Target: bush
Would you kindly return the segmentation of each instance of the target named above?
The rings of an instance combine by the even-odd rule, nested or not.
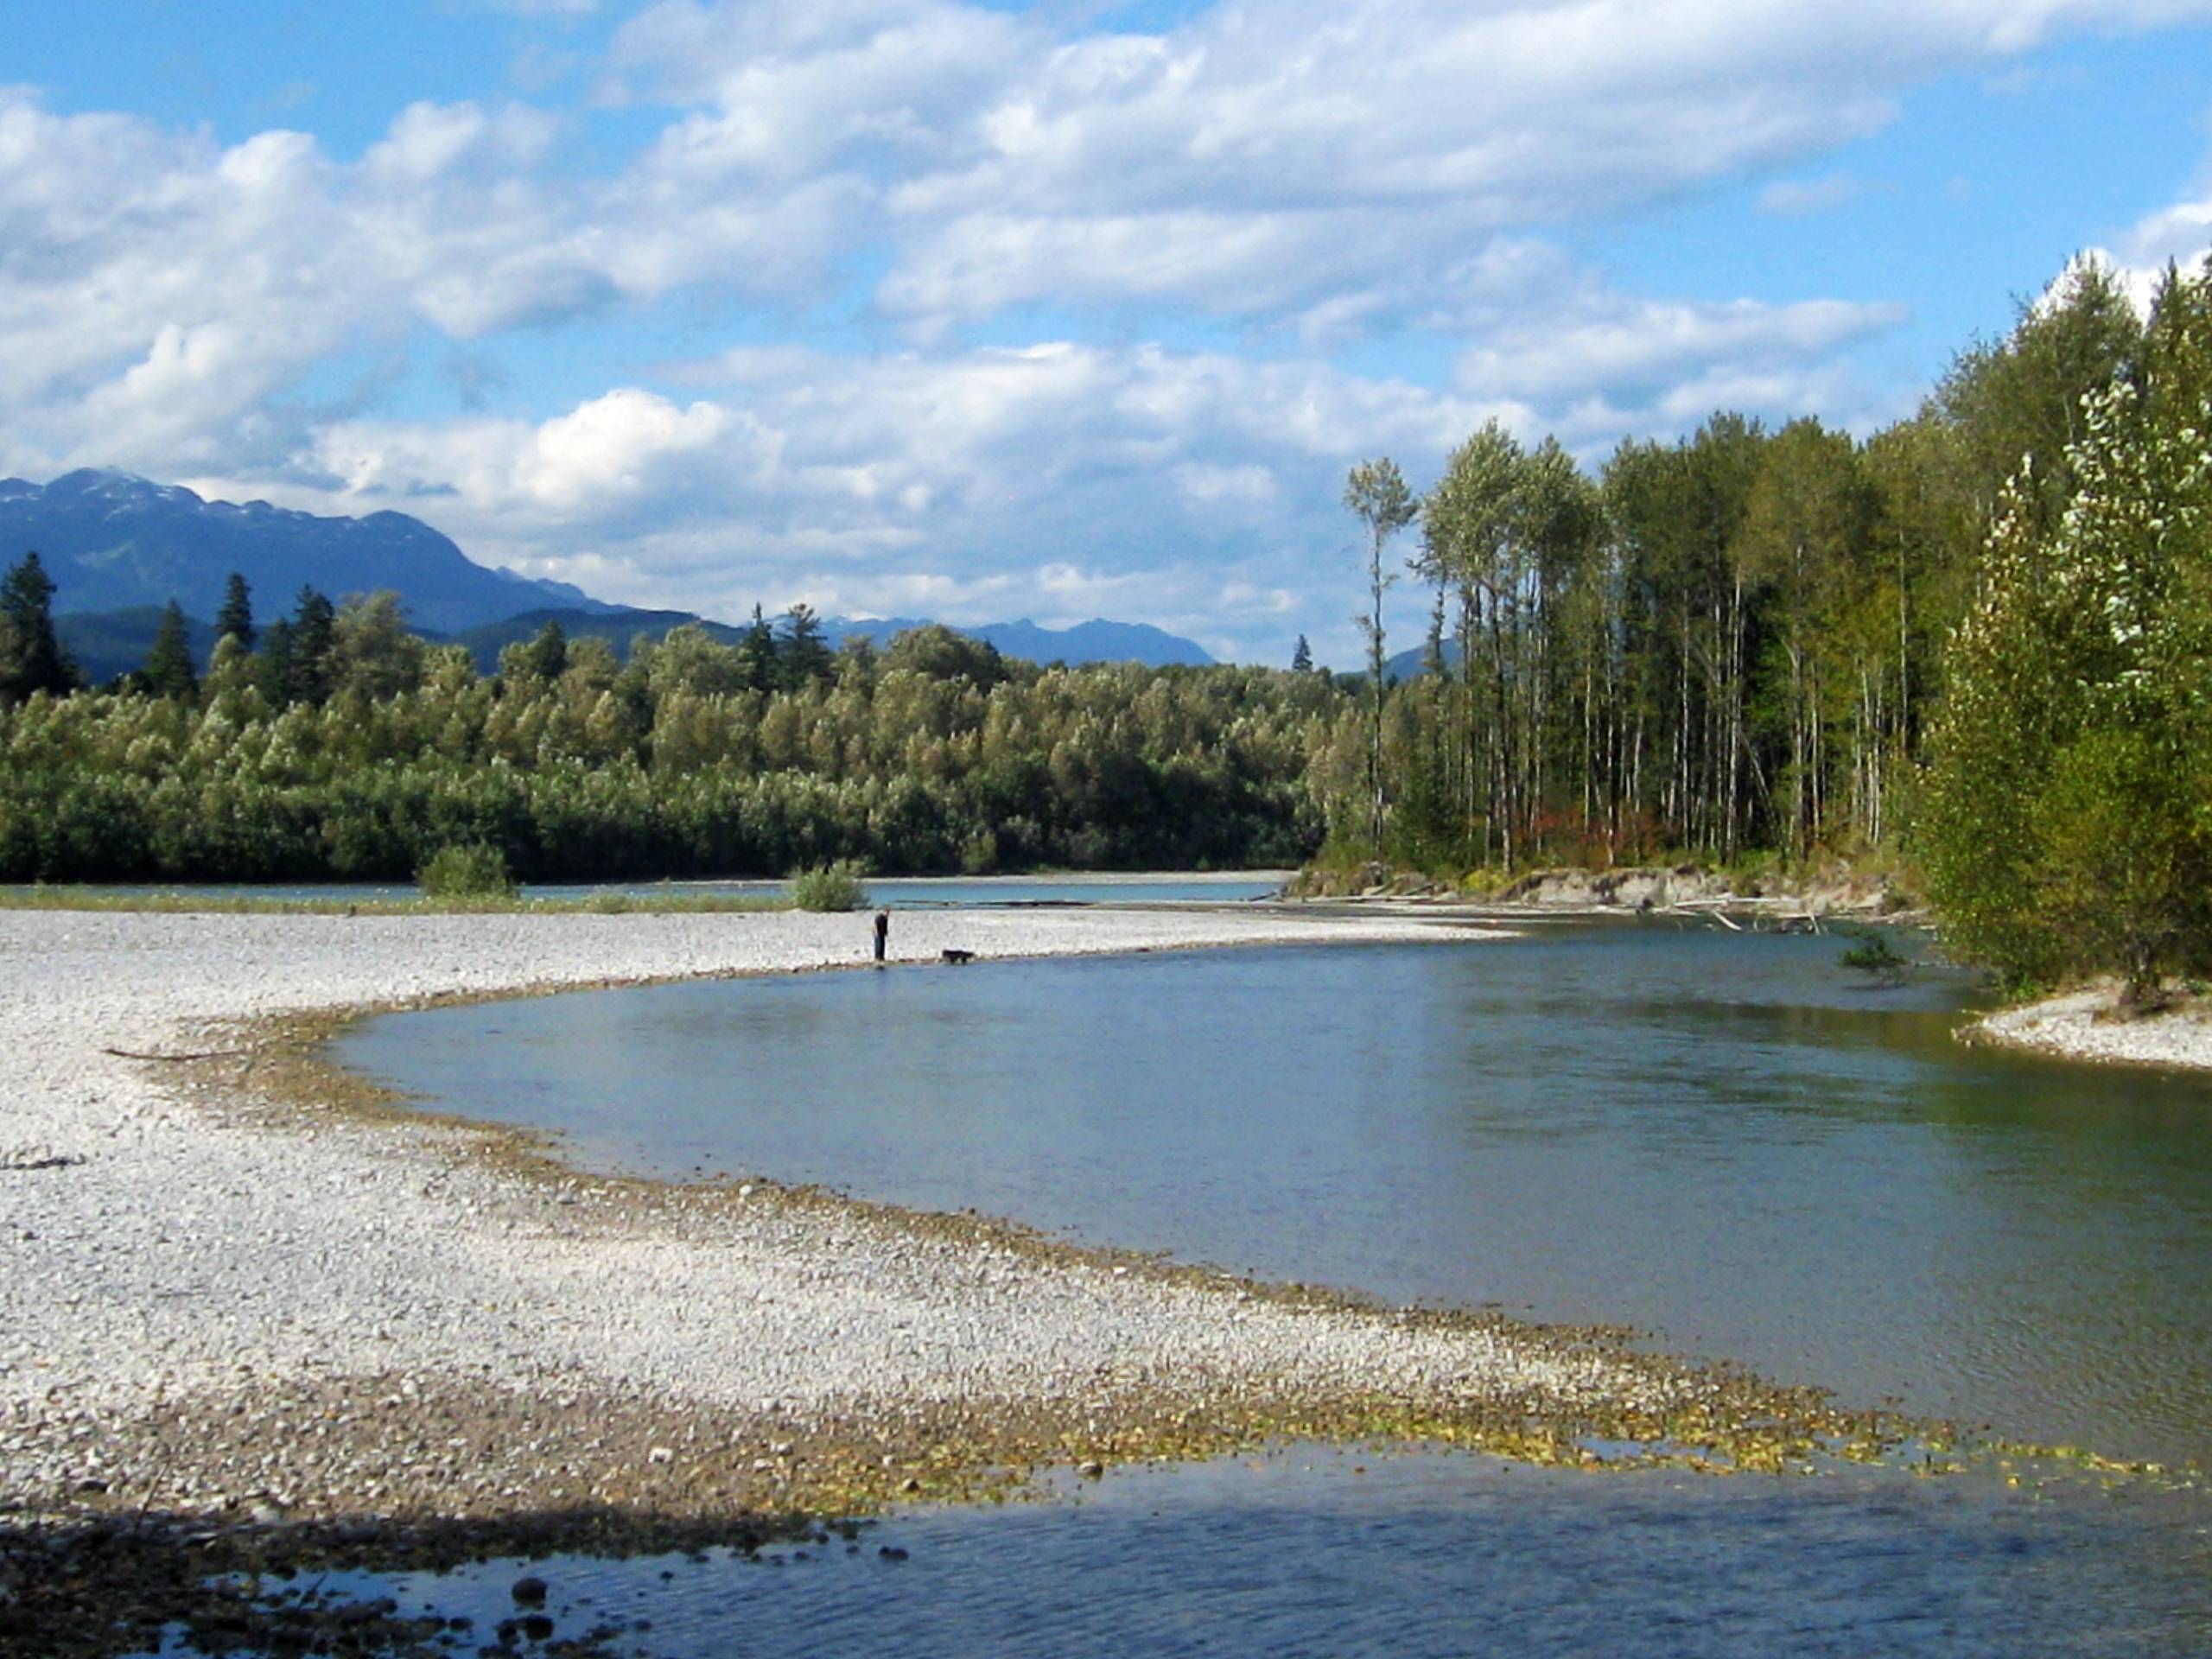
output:
[[[1913,969],[1910,959],[1897,950],[1888,937],[1866,928],[1848,927],[1839,930],[1854,943],[1838,957],[1839,966],[1865,973],[1882,986],[1894,988],[1905,984]]]
[[[849,912],[866,907],[871,901],[863,882],[861,867],[855,861],[842,861],[821,866],[801,868],[790,877],[791,899],[798,908],[811,912]]]
[[[416,874],[419,893],[430,899],[515,899],[519,890],[500,849],[486,843],[449,844],[436,850]]]
[[[861,881],[861,865],[851,858],[842,858],[832,865],[811,865],[791,872],[791,901],[801,909],[865,909],[868,906],[868,888]]]

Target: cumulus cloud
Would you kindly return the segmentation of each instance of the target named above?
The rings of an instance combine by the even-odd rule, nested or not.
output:
[[[1904,321],[1904,307],[1828,301],[1772,306],[1747,301],[1723,302],[1630,301],[1600,292],[1585,296],[1576,306],[1503,320],[1459,362],[1459,382],[1477,394],[1516,391],[1554,398],[1605,391],[1618,396],[1653,392],[1706,374],[1714,365],[1727,364],[1734,372],[1783,370],[1823,362],[1841,346]]]
[[[613,595],[693,606],[801,595],[851,605],[1064,616],[1085,592],[1164,616],[1261,618],[1336,545],[1342,466],[1386,451],[1415,471],[1490,416],[1597,454],[1626,432],[1678,429],[1721,404],[1860,422],[1895,392],[1860,383],[1851,353],[1903,319],[1893,304],[1618,293],[1573,254],[1606,219],[1726,180],[1751,181],[1764,213],[1818,212],[1859,188],[1822,158],[1897,118],[1904,93],[1937,76],[1996,73],[2058,36],[2206,18],[2212,0],[1874,0],[1850,8],[1780,0],[1224,0],[1152,32],[953,0],[662,0],[617,28],[595,90],[650,134],[618,154],[588,114],[496,99],[410,105],[354,159],[284,128],[231,143],[125,115],[56,112],[32,90],[0,88],[0,467],[35,474],[107,461],[340,511],[424,502],[475,551],[558,569]],[[667,334],[676,307],[698,353],[741,310],[746,338],[834,311],[846,351],[753,346],[675,367],[618,360],[608,319]],[[2199,191],[2134,226],[2116,257],[2139,270],[2212,241],[2212,198]],[[459,416],[399,418],[374,403],[398,363],[456,388]],[[500,346],[556,335],[589,345],[552,395]],[[1403,378],[1345,369],[1358,349],[1417,340],[1433,360]],[[472,0],[510,13],[575,14],[592,0]],[[1241,341],[1205,352],[1141,344],[1147,338]],[[366,391],[334,407],[327,384],[349,374]]]

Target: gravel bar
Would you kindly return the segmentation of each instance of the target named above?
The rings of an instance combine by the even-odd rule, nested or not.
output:
[[[2129,1020],[2113,1017],[2119,1001],[2118,987],[2107,984],[2046,998],[1986,1015],[1967,1028],[1969,1039],[2095,1063],[2188,1071],[2212,1071],[2212,1000],[2200,995],[2177,998],[2168,1008]]]
[[[0,1503],[23,1525],[149,1516],[231,1527],[647,1515],[679,1520],[862,1510],[918,1496],[969,1496],[1036,1465],[1203,1453],[1284,1434],[1429,1436],[1576,1459],[1588,1433],[1630,1434],[1745,1457],[1817,1433],[1853,1433],[1815,1397],[1631,1351],[1614,1335],[1366,1305],[1355,1299],[1055,1243],[983,1219],[917,1215],[766,1181],[686,1186],[600,1177],[535,1156],[519,1137],[349,1102],[305,1049],[286,1059],[286,1020],[317,1033],[349,1012],[590,985],[857,966],[870,945],[868,918],[789,913],[368,916],[175,914],[0,911]],[[1236,910],[904,912],[891,934],[899,971],[928,971],[947,945],[995,957],[1269,943],[1466,938],[1432,921]]]

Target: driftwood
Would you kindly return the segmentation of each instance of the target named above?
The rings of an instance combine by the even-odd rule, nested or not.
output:
[[[16,1156],[0,1157],[0,1172],[12,1173],[41,1171],[77,1166],[86,1162],[86,1159],[80,1155],[50,1154],[35,1158]]]
[[[250,1057],[255,1052],[250,1049],[195,1052],[181,1053],[161,1053],[128,1051],[118,1048],[104,1046],[101,1052],[111,1056],[134,1060],[173,1063],[181,1063],[207,1059]]]

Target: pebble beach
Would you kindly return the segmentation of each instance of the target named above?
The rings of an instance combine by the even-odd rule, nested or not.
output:
[[[920,1493],[960,1497],[1022,1467],[1216,1450],[1274,1434],[1433,1431],[1491,1445],[1568,1445],[1574,1432],[1771,1421],[1777,1398],[1756,1384],[1634,1353],[1603,1335],[1365,1306],[1351,1299],[1047,1243],[978,1218],[915,1216],[758,1179],[674,1187],[572,1172],[499,1135],[404,1111],[359,1109],[271,1034],[346,1012],[601,984],[864,967],[868,918],[795,913],[314,916],[22,911],[0,921],[0,1496],[18,1517],[155,1513],[244,1525],[346,1516],[490,1520],[577,1505],[680,1516],[861,1508]],[[1432,921],[1224,910],[901,914],[892,929],[892,971],[932,972],[949,945],[988,958],[1289,942],[1436,939]]]
[[[2212,1069],[2212,1003],[2197,997],[2159,1013],[2130,1020],[2113,1018],[2118,992],[2109,985],[2045,998],[1986,1016],[1969,1029],[1974,1040],[2035,1051],[2062,1058],[2104,1064],[2201,1071]]]

